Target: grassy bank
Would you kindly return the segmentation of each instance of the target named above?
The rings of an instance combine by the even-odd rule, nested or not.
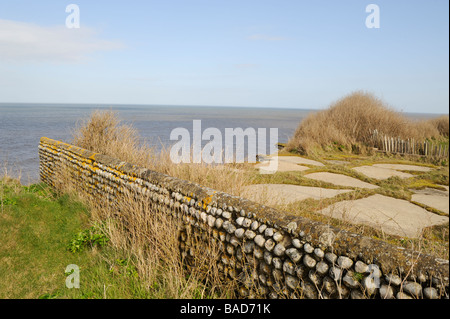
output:
[[[2,178],[0,184],[1,209],[0,214],[0,236],[2,240],[0,247],[0,298],[130,298],[143,296],[137,279],[126,275],[126,256],[109,247],[100,248],[81,235],[86,234],[86,229],[94,230],[90,224],[90,213],[86,206],[69,195],[58,196],[41,183],[26,187],[21,185],[14,179]],[[66,287],[66,267],[71,264],[79,265],[80,271],[80,289]],[[112,270],[117,265],[117,272],[124,275],[119,276]],[[68,249],[78,245],[81,249]]]
[[[107,221],[98,221],[90,208],[77,197],[67,194],[56,194],[43,184],[23,186],[16,180],[5,177],[0,179],[0,237],[2,242],[0,246],[0,298],[28,299],[43,298],[206,298],[218,297],[215,293],[208,295],[208,290],[197,279],[181,272],[175,275],[168,265],[153,259],[153,270],[159,270],[151,276],[145,271],[140,257],[136,252],[139,247],[118,246],[118,238],[110,237],[117,233],[111,232],[111,224]],[[66,280],[70,274],[65,272],[67,265],[76,264],[80,270],[80,287],[69,289],[66,285]],[[146,256],[151,255],[157,256],[168,252],[163,249],[159,254],[147,246]],[[169,285],[168,282],[179,282],[179,285]]]

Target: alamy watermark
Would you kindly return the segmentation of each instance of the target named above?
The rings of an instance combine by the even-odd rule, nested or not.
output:
[[[370,13],[366,18],[365,23],[366,27],[370,29],[375,28],[377,29],[380,28],[380,9],[378,5],[374,4],[368,4],[365,9],[366,13]]]
[[[241,128],[225,128],[225,136],[223,140],[222,131],[217,128],[211,127],[207,128],[202,131],[201,120],[193,120],[192,136],[188,129],[180,127],[173,129],[170,134],[170,141],[178,141],[170,148],[170,158],[173,163],[201,163],[212,164],[235,163],[256,163],[259,156],[269,154],[276,157],[278,150],[277,146],[278,142],[278,128],[270,128],[267,133],[267,128],[246,128],[245,130]],[[269,163],[271,167],[270,172],[276,172],[277,163],[274,160]],[[269,139],[269,150],[267,150],[267,136]],[[208,142],[202,146],[203,142]],[[267,172],[267,168],[263,171]]]
[[[66,17],[65,23],[66,27],[70,29],[75,28],[80,28],[80,9],[78,5],[74,4],[70,4],[66,6],[65,12],[70,14]]]
[[[80,270],[78,266],[74,264],[70,264],[65,268],[66,279],[65,284],[66,282],[66,287],[70,289],[75,288],[80,288]]]
[[[368,29],[376,28],[376,29],[380,28],[380,7],[376,4],[368,4],[365,9],[365,13],[371,13],[366,17],[365,24]],[[75,28],[80,28],[80,7],[76,4],[70,4],[65,7],[65,12],[70,14],[66,17],[65,26],[70,29]]]

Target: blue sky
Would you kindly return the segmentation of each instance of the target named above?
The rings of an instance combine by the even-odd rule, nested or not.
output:
[[[0,0],[0,102],[140,104],[279,107],[323,109],[334,101],[356,90],[370,91],[396,109],[407,112],[448,113],[449,99],[449,4],[447,0],[410,1],[345,0],[341,1],[309,0],[246,0],[122,1]],[[80,29],[65,28],[67,4],[77,4],[80,10]],[[372,3],[380,7],[380,28],[366,28],[366,6]]]

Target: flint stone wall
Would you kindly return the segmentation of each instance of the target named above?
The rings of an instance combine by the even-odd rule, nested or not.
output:
[[[335,228],[325,224],[276,210],[242,198],[234,196],[118,160],[114,158],[51,139],[42,136],[39,147],[41,181],[55,187],[55,172],[59,169],[69,170],[81,190],[96,197],[112,200],[127,188],[142,194],[150,195],[150,200],[163,210],[199,232],[209,230],[213,235],[205,239],[219,242],[221,248],[218,267],[224,280],[237,279],[240,284],[239,293],[244,298],[255,297],[255,292],[251,287],[258,287],[257,295],[269,298],[293,298],[299,296],[303,298],[448,298],[449,261]],[[185,233],[180,232],[180,247],[183,257],[191,252]]]

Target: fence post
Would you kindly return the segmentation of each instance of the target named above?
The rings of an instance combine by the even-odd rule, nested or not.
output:
[[[448,157],[449,153],[449,146],[435,143],[426,140],[423,142],[417,141],[413,138],[402,139],[398,136],[394,138],[395,137],[389,137],[385,134],[380,136],[377,131],[373,134],[378,138],[374,142],[379,149],[380,146],[383,152],[395,154],[396,153],[418,155],[431,156],[439,158],[444,157]]]

